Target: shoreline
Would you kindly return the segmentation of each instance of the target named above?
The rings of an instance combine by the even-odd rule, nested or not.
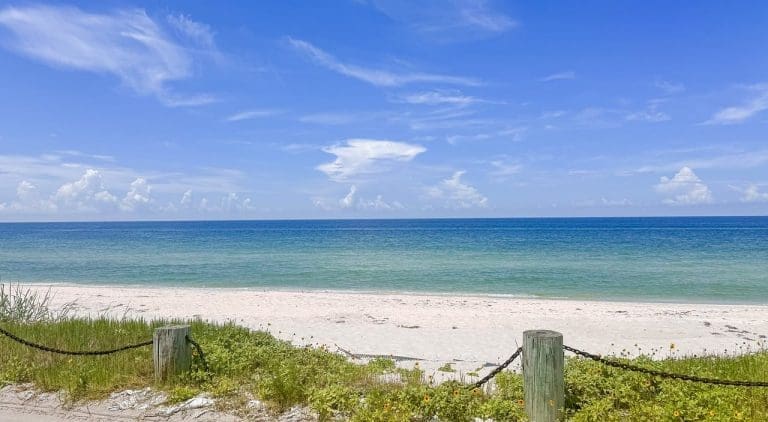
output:
[[[161,285],[118,283],[113,284],[107,283],[74,282],[18,281],[2,281],[0,284],[29,286],[66,287],[77,287],[145,289],[200,290],[242,291],[263,293],[272,292],[297,293],[320,293],[349,295],[412,296],[457,297],[478,298],[536,300],[549,301],[603,303],[626,304],[673,305],[737,306],[765,306],[768,312],[768,301],[747,302],[743,301],[724,301],[692,300],[688,301],[676,298],[665,300],[654,298],[631,300],[627,298],[583,298],[564,296],[553,297],[521,294],[487,293],[458,291],[454,292],[440,291],[378,290],[360,290],[317,288],[305,288],[270,286],[265,287],[247,286],[240,287],[236,286],[184,285],[167,284]]]
[[[330,350],[368,356],[375,355],[404,357],[399,365],[411,368],[416,361],[429,374],[460,377],[469,372],[486,373],[491,366],[504,360],[521,344],[523,330],[550,329],[563,332],[565,344],[594,353],[636,356],[643,353],[658,358],[719,353],[736,354],[765,349],[768,336],[768,305],[718,305],[617,302],[413,294],[386,294],[260,290],[229,288],[207,288],[131,287],[49,284],[21,284],[37,292],[52,291],[54,308],[76,301],[75,316],[138,317],[148,319],[200,319],[218,322],[232,322],[249,328],[268,331],[275,336],[298,345],[327,346]],[[438,373],[437,368],[451,362],[457,373]]]

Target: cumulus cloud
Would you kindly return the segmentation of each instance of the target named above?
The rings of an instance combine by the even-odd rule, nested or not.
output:
[[[662,202],[673,205],[689,205],[711,203],[713,199],[710,189],[694,172],[690,167],[683,167],[671,178],[664,176],[660,177],[660,182],[654,187],[658,192],[669,196]]]
[[[314,206],[326,211],[351,210],[376,211],[392,211],[405,209],[405,206],[398,201],[388,202],[384,200],[383,195],[377,195],[375,199],[369,199],[358,196],[358,189],[356,185],[352,185],[348,193],[343,197],[337,201],[339,205],[335,205],[333,202],[321,197],[312,198]]]
[[[742,191],[743,195],[741,199],[742,202],[768,202],[768,192],[760,192],[759,188],[756,184],[752,184]]]
[[[483,196],[476,188],[462,181],[462,177],[466,172],[462,170],[456,172],[449,178],[442,181],[439,185],[431,187],[427,190],[427,195],[432,198],[445,200],[448,207],[455,208],[487,207],[488,201],[487,197]]]
[[[16,191],[16,199],[8,203],[0,203],[0,211],[6,211],[30,213],[34,213],[54,211],[57,207],[53,202],[46,198],[41,197],[38,187],[33,183],[23,179],[17,186]]]
[[[473,86],[479,85],[481,83],[473,78],[427,73],[415,72],[399,73],[365,67],[341,62],[328,53],[306,41],[288,37],[288,42],[295,50],[303,54],[318,64],[330,70],[368,83],[377,86],[392,87],[415,83],[438,83]]]
[[[384,211],[388,211],[401,210],[405,208],[401,203],[397,201],[389,202],[385,202],[382,195],[378,195],[374,200],[366,200],[361,198],[358,204],[358,208],[365,210]]]
[[[151,187],[144,178],[139,177],[132,182],[128,191],[121,204],[122,209],[130,211],[140,207],[145,206],[151,202]]]
[[[236,211],[250,210],[254,208],[252,203],[252,199],[248,197],[242,198],[236,193],[229,193],[221,199],[219,210],[229,213]]]
[[[191,76],[193,68],[193,58],[188,49],[169,36],[160,24],[148,16],[143,9],[121,10],[107,14],[88,13],[72,6],[33,5],[21,7],[7,7],[0,10],[0,25],[6,28],[11,36],[2,41],[11,49],[36,60],[57,68],[66,68],[114,75],[126,86],[142,95],[153,95],[169,106],[194,106],[210,103],[216,99],[208,95],[196,95],[188,97],[172,93],[167,86],[168,82],[185,79]],[[176,27],[188,35],[208,43],[205,26],[194,22],[186,17],[177,17],[170,20]]]
[[[385,169],[387,163],[411,161],[416,156],[426,151],[424,147],[419,145],[385,140],[361,139],[348,139],[344,145],[336,145],[324,148],[322,151],[337,156],[333,162],[322,164],[315,168],[324,173],[333,180],[342,181],[354,176],[378,172]]]
[[[355,197],[357,191],[357,187],[354,185],[352,185],[349,192],[344,198],[340,199],[339,203],[342,208],[348,208],[353,206],[354,205]]]
[[[101,174],[98,170],[88,169],[79,180],[62,185],[50,199],[62,208],[67,208],[76,210],[91,211],[98,210],[105,206],[111,206],[117,204],[117,198],[105,188]]]
[[[192,203],[193,199],[192,197],[193,193],[191,189],[186,191],[185,191],[180,200],[179,203],[181,207],[186,208],[190,207]]]
[[[756,84],[748,87],[748,90],[757,94],[751,99],[745,103],[737,106],[726,107],[716,112],[709,120],[704,123],[709,124],[734,124],[741,123],[761,112],[768,109],[768,84]]]

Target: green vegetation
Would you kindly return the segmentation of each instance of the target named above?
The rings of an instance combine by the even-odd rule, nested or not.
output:
[[[524,419],[522,380],[518,373],[505,372],[496,377],[496,389],[490,394],[456,382],[432,383],[417,366],[413,369],[398,369],[390,359],[376,359],[365,365],[352,364],[342,356],[321,348],[297,347],[263,332],[256,332],[231,324],[217,325],[193,320],[191,333],[205,351],[211,373],[206,375],[196,361],[191,373],[169,384],[154,386],[168,391],[171,401],[182,401],[204,391],[211,392],[224,407],[242,408],[249,395],[257,396],[278,412],[297,404],[308,405],[326,420],[337,414],[354,421],[426,421],[436,417],[448,421],[472,420],[476,417],[505,421]],[[584,359],[568,359],[566,367],[566,413],[570,419],[579,421],[672,420],[768,420],[768,388],[719,387],[672,380],[662,380],[644,375],[606,367]],[[153,385],[151,353],[149,348],[131,350],[108,356],[84,357],[61,356],[34,350],[0,337],[0,384],[31,382],[42,390],[65,390],[71,400],[99,398],[117,390]],[[2,327],[32,341],[69,350],[90,350],[110,348],[151,338],[154,327],[176,321],[158,321],[56,318],[20,322],[0,317]],[[740,356],[652,360],[648,358],[633,359],[633,363],[660,370],[728,379],[763,380],[768,376],[768,353],[762,351]]]

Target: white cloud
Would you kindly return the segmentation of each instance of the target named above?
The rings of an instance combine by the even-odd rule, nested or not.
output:
[[[280,113],[280,110],[264,109],[258,110],[246,110],[229,116],[224,120],[232,122],[238,121],[255,119],[274,116]]]
[[[66,208],[85,211],[96,211],[105,206],[111,206],[117,203],[117,198],[108,191],[104,186],[101,173],[97,170],[92,169],[88,169],[79,180],[62,185],[50,199],[62,208]]]
[[[401,203],[397,201],[389,202],[384,201],[382,195],[378,195],[374,200],[366,200],[361,198],[358,203],[358,208],[364,210],[384,211],[388,211],[401,210],[405,208]]]
[[[370,3],[380,11],[393,19],[404,23],[408,26],[424,35],[435,37],[441,40],[450,40],[463,41],[488,35],[493,35],[505,32],[518,26],[517,22],[498,10],[494,10],[486,0],[455,0],[451,1],[433,0],[371,0]]]
[[[517,128],[509,128],[500,130],[493,132],[485,132],[470,134],[459,134],[446,136],[446,140],[449,144],[454,145],[464,141],[480,141],[494,139],[516,142],[522,140],[524,135],[528,129],[525,127],[519,127]]]
[[[307,123],[327,125],[343,125],[362,120],[367,117],[358,113],[340,112],[323,112],[321,113],[315,113],[306,115],[299,118],[299,121],[303,123]]]
[[[192,197],[193,193],[191,189],[189,189],[185,191],[180,200],[179,203],[182,207],[187,208],[191,206],[193,199]]]
[[[768,202],[768,192],[760,192],[758,186],[754,184],[750,184],[743,192],[743,195],[741,199],[742,202]]]
[[[626,172],[628,174],[639,173],[660,172],[673,171],[682,167],[688,167],[701,169],[706,168],[740,169],[758,167],[768,162],[768,150],[754,150],[750,151],[742,152],[731,154],[726,154],[712,157],[692,159],[678,161],[657,165],[649,165],[643,166],[635,170]]]
[[[758,94],[755,97],[743,104],[738,106],[727,107],[716,112],[705,124],[734,124],[741,123],[761,112],[768,109],[768,84],[753,85],[748,87],[749,90]]]
[[[210,26],[191,20],[189,16],[181,15],[168,15],[166,18],[170,25],[181,34],[189,38],[205,48],[215,48],[214,34]]]
[[[517,26],[516,22],[503,14],[490,9],[485,0],[466,0],[458,2],[459,6],[459,15],[465,24],[469,26],[491,32],[503,32],[508,30]]]
[[[632,202],[628,199],[626,198],[618,200],[612,199],[606,199],[604,196],[600,201],[602,205],[612,207],[618,207],[631,206]]]
[[[348,139],[345,145],[336,145],[324,148],[324,152],[335,155],[336,159],[332,162],[319,165],[315,168],[324,173],[334,180],[341,181],[357,175],[379,172],[384,169],[383,164],[395,162],[407,162],[427,150],[423,146],[394,141],[365,139]]]
[[[576,75],[574,71],[563,71],[565,72],[560,72],[548,75],[539,79],[540,82],[548,82],[560,80],[571,80],[576,78]]]
[[[464,106],[484,101],[478,98],[461,94],[461,92],[455,91],[442,91],[434,90],[407,94],[399,97],[399,101],[410,104],[425,105],[441,105]]]
[[[230,193],[221,198],[220,207],[215,211],[222,211],[226,213],[230,213],[234,212],[252,210],[255,208],[253,205],[251,198],[246,197],[241,199],[237,193]]]
[[[520,172],[522,168],[522,165],[515,163],[508,163],[504,161],[500,160],[495,160],[490,162],[493,168],[493,169],[490,173],[491,175],[500,179],[504,179]]]
[[[642,110],[634,112],[629,112],[625,117],[626,120],[631,121],[642,121],[646,122],[655,123],[667,121],[671,120],[669,115],[663,112],[658,110],[659,102],[655,101],[651,101],[648,105],[645,110]]]
[[[121,206],[122,210],[131,211],[139,207],[145,206],[151,202],[151,187],[144,178],[139,177],[130,184],[130,188],[126,195],[122,201]]]
[[[378,86],[390,87],[416,83],[437,83],[457,85],[478,86],[480,82],[472,78],[437,74],[414,72],[416,73],[398,73],[343,63],[328,53],[305,41],[288,37],[288,43],[296,50],[302,53],[320,65],[338,73]]]
[[[17,186],[16,191],[16,199],[8,203],[0,203],[0,211],[10,212],[33,213],[55,211],[57,206],[48,199],[42,199],[40,195],[38,187],[34,184],[26,180],[22,180]]]
[[[447,207],[458,208],[487,207],[488,199],[484,196],[474,187],[468,184],[464,183],[461,179],[466,172],[462,170],[456,172],[449,178],[442,181],[439,185],[431,187],[427,189],[427,195],[436,199],[445,199]]]
[[[392,211],[406,209],[399,201],[388,202],[384,200],[382,195],[377,195],[375,199],[358,198],[358,190],[356,185],[351,185],[348,193],[342,198],[337,201],[338,205],[335,205],[333,202],[321,197],[317,197],[313,198],[313,202],[314,206],[325,211],[352,210],[375,211]]]
[[[660,183],[654,187],[660,193],[670,196],[662,202],[674,205],[689,205],[711,203],[713,200],[711,192],[708,186],[688,167],[683,167],[671,178],[664,176],[660,177]]]
[[[161,26],[140,9],[122,10],[109,14],[98,14],[88,13],[72,6],[49,6],[38,5],[23,7],[6,7],[0,11],[0,26],[4,26],[13,35],[4,41],[13,50],[54,67],[74,69],[116,75],[125,86],[142,95],[153,95],[169,106],[194,106],[210,103],[216,99],[207,95],[198,95],[187,97],[172,93],[167,87],[168,82],[185,79],[191,76],[193,67],[193,58],[188,50],[168,36]],[[189,30],[197,25],[185,18],[177,21]]]
[[[357,192],[357,187],[354,185],[352,185],[348,194],[343,198],[339,200],[339,203],[342,208],[348,208],[354,205],[356,190]]]

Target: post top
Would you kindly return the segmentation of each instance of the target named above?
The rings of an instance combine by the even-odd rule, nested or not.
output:
[[[554,338],[564,336],[560,333],[555,331],[542,329],[538,329],[534,330],[527,330],[523,332],[524,337],[528,337],[530,336],[537,337]]]

